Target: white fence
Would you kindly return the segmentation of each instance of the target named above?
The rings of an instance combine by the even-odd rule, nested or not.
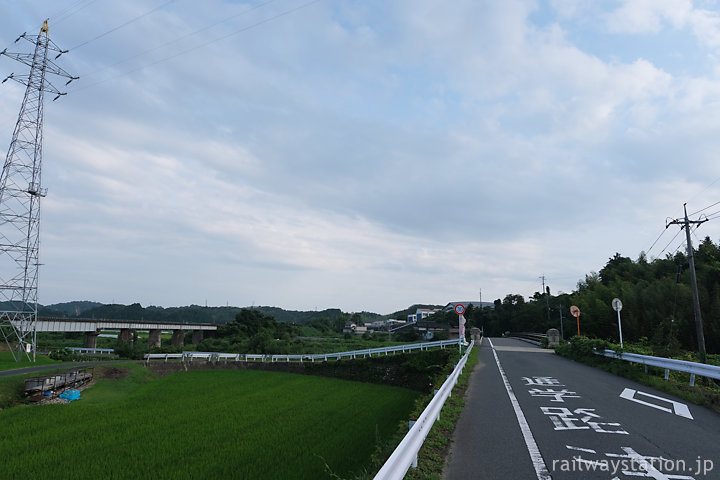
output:
[[[110,348],[103,348],[81,347],[64,347],[77,353],[100,354],[102,355],[105,354],[109,355],[114,353],[114,349]]]
[[[423,412],[374,478],[378,480],[401,480],[405,475],[410,467],[417,467],[417,454],[434,423],[438,419],[444,403],[451,394],[453,388],[467,361],[468,356],[474,344],[474,340],[469,346],[465,354],[460,360],[452,373],[443,384]]]
[[[670,370],[684,372],[690,374],[690,386],[694,385],[696,375],[720,380],[720,367],[706,364],[688,361],[672,359],[628,353],[623,352],[619,353],[612,350],[606,350],[602,351],[595,351],[596,355],[601,355],[606,357],[615,358],[635,363],[657,367],[665,369],[665,379],[668,379]]]
[[[443,349],[448,346],[458,346],[459,339],[392,346],[333,353],[320,354],[278,355],[244,354],[209,352],[188,352],[169,354],[144,354],[145,361],[160,360],[167,362],[169,360],[179,360],[183,362],[191,362],[195,360],[203,360],[211,362],[226,361],[269,362],[297,362],[302,363],[309,360],[309,362],[361,358],[386,355],[399,352],[403,353],[418,350],[426,350],[439,347]]]

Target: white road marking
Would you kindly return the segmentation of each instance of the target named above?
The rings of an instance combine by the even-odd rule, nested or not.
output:
[[[536,472],[538,480],[552,480],[552,478],[542,456],[524,415],[510,385],[506,375],[501,365],[492,341],[488,338],[498,368],[515,413],[525,441],[527,449]]]
[[[694,419],[689,410],[688,406],[682,403],[647,393],[628,388],[625,388],[619,397],[663,411],[667,413],[673,413],[676,415],[691,419],[692,421]],[[640,395],[671,404],[673,409],[642,400],[636,397]]]
[[[569,446],[571,445],[566,445],[566,448],[572,450],[580,451],[583,452],[596,454],[597,453],[595,450],[577,447]]]

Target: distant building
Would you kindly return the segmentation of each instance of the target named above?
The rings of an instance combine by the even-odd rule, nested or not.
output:
[[[348,321],[345,325],[343,329],[343,333],[350,333],[358,335],[362,335],[368,332],[368,327],[363,325],[364,326],[358,326],[356,323]]]
[[[419,322],[428,317],[437,313],[441,309],[434,309],[418,308],[415,314],[408,315],[408,322]]]
[[[366,326],[368,330],[377,331],[386,329],[387,321],[381,320],[380,320],[364,324]]]

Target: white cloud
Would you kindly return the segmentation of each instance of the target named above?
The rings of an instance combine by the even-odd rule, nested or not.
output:
[[[634,257],[657,237],[666,215],[675,215],[684,201],[712,204],[719,193],[703,185],[720,176],[717,160],[720,94],[715,53],[716,12],[680,2],[628,2],[611,12],[594,2],[428,2],[322,2],[231,36],[226,36],[291,8],[291,2],[277,1],[239,16],[249,5],[214,0],[210,5],[180,2],[69,53],[58,62],[84,76],[62,101],[46,106],[44,183],[50,192],[43,205],[43,302],[83,299],[176,305],[194,303],[274,304],[288,308],[334,307],[389,312],[414,302],[443,303],[459,297],[474,298],[481,287],[486,301],[514,292],[529,296],[540,288],[537,276],[546,274],[554,290],[571,291],[589,270],[598,270],[615,251]],[[705,52],[706,68],[695,74],[652,62],[653,55],[599,55],[594,45],[622,33],[679,37]],[[92,4],[52,28],[53,39],[64,46],[76,46],[151,7],[132,2],[120,5]],[[0,108],[9,113],[0,122],[8,142],[23,90],[5,84],[0,91]],[[27,16],[27,5],[0,19],[0,31],[23,30],[16,23]],[[594,37],[578,37],[589,19],[606,18],[612,31],[593,31]],[[154,48],[216,22],[212,28],[162,48]],[[194,50],[188,49],[223,36],[227,38]],[[2,57],[0,74],[7,71],[10,60]]]
[[[692,0],[625,0],[619,8],[609,13],[606,18],[606,22],[609,32],[635,34],[658,34],[666,25],[676,30],[689,29],[701,44],[715,49],[720,47],[720,16],[717,11],[695,8]]]

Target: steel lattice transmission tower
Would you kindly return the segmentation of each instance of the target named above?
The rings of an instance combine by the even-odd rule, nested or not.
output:
[[[47,192],[41,185],[43,115],[44,92],[56,94],[54,100],[65,94],[56,89],[47,79],[48,74],[54,74],[68,79],[66,85],[76,78],[69,74],[48,58],[49,52],[57,52],[55,59],[68,51],[60,49],[49,37],[47,19],[36,38],[29,38],[25,32],[14,43],[23,39],[34,44],[34,53],[13,53],[3,50],[0,54],[18,61],[30,67],[28,75],[9,75],[3,82],[11,79],[26,86],[24,98],[0,178],[0,329],[17,362],[24,356],[35,361],[37,307],[40,200]]]

